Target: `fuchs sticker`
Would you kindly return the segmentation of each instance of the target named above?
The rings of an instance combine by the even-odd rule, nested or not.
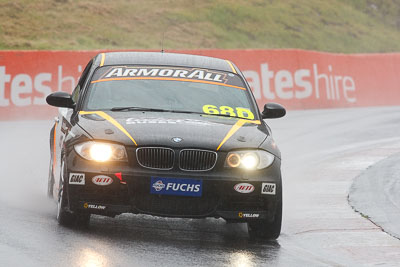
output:
[[[202,194],[202,180],[189,179],[175,178],[151,177],[150,190],[150,194],[168,195],[187,196],[200,197]]]
[[[262,183],[261,194],[275,195],[276,193],[276,184],[272,183]]]
[[[69,184],[76,185],[85,185],[85,174],[83,173],[70,173],[69,178]]]
[[[165,188],[165,184],[160,180],[156,181],[155,183],[153,183],[152,187],[158,192]]]
[[[240,193],[244,193],[245,194],[253,192],[255,188],[252,184],[246,183],[239,183],[234,186],[234,190]]]
[[[103,175],[98,175],[94,177],[93,176],[92,181],[93,183],[100,186],[106,186],[111,184],[112,182],[113,184],[113,179],[111,177]]]

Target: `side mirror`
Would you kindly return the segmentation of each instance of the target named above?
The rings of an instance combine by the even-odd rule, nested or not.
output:
[[[281,105],[276,103],[268,103],[264,105],[264,109],[262,113],[262,117],[263,119],[272,118],[280,118],[284,116],[285,116],[286,112],[285,108]]]
[[[54,92],[46,97],[46,102],[50,105],[58,107],[73,108],[75,107],[75,104],[73,100],[71,95],[65,92]]]

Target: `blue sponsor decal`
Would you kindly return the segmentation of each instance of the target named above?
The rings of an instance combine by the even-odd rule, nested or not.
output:
[[[185,196],[191,196],[200,197],[202,194],[202,180],[170,178],[156,177],[151,177],[150,190],[150,194],[172,195]]]

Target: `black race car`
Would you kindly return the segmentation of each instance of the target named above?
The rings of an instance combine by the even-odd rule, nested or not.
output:
[[[48,184],[48,195],[58,201],[57,220],[62,225],[88,225],[91,213],[113,217],[122,213],[137,213],[159,216],[187,218],[200,218],[209,217],[222,218],[229,222],[247,222],[250,234],[269,239],[275,239],[280,235],[282,212],[282,192],[280,152],[272,139],[270,129],[262,119],[283,117],[286,112],[282,106],[272,103],[265,105],[261,114],[249,86],[240,70],[231,61],[201,56],[148,52],[114,52],[99,54],[88,63],[72,95],[64,92],[54,92],[47,97],[47,103],[61,109],[49,136],[51,156]]]

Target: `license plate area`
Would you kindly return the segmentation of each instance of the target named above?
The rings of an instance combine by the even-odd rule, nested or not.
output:
[[[204,181],[196,179],[180,178],[158,177],[151,177],[150,186],[150,194],[164,195],[185,196],[200,197],[202,196],[203,182]]]

